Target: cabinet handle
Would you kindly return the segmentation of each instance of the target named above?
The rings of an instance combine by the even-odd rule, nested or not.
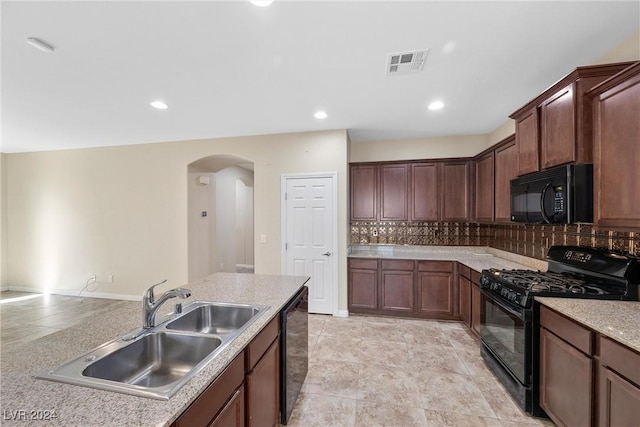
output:
[[[331,256],[332,254],[332,253],[328,251],[322,254],[324,256]]]

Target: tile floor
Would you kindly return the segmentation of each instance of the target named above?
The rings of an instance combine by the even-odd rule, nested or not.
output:
[[[302,427],[324,426],[554,426],[550,421],[529,417],[521,411],[485,366],[480,356],[477,339],[460,323],[359,316],[336,318],[329,316],[311,315],[309,333],[310,358],[308,375],[288,426]]]
[[[311,315],[309,329],[310,358],[308,375],[289,423],[289,427],[370,426],[554,426],[550,421],[530,417],[520,411],[497,381],[485,367],[479,354],[478,342],[466,328],[459,323],[358,316],[335,318],[331,316]],[[109,309],[122,301],[52,295],[37,295],[10,291],[0,293],[0,347],[27,342],[81,322],[86,317]]]
[[[68,327],[81,323],[83,319],[94,314],[108,310],[115,305],[122,304],[121,300],[115,300],[69,296],[36,294],[11,291],[0,292],[0,348],[6,345],[15,345],[30,341],[47,335]]]

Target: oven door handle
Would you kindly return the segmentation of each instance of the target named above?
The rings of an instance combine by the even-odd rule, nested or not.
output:
[[[502,309],[506,311],[524,321],[530,321],[530,315],[528,314],[528,310],[524,309],[514,308],[511,304],[507,304],[502,300],[498,297],[487,291],[483,289],[480,289],[481,294],[487,298],[491,299],[491,301]]]

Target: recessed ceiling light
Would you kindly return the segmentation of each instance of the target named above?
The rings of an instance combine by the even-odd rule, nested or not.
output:
[[[27,38],[27,43],[32,46],[44,52],[51,53],[55,52],[55,47],[52,45],[40,39],[36,38]]]
[[[162,110],[164,110],[168,108],[167,104],[160,100],[157,100],[150,103],[150,105],[154,108]]]
[[[314,116],[316,119],[326,119],[328,116],[326,112],[322,111],[319,111],[315,113]]]
[[[444,103],[440,101],[435,101],[430,104],[429,103],[428,109],[431,110],[438,110],[443,108],[444,107]]]
[[[250,1],[253,5],[261,7],[265,7],[271,5],[273,2],[273,0],[250,0]]]

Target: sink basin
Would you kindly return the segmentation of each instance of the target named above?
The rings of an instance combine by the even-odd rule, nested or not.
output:
[[[159,387],[178,381],[199,364],[205,358],[221,345],[222,341],[218,338],[175,334],[161,332],[147,335],[129,345],[111,353],[86,367],[82,372],[83,376],[152,388]]]
[[[166,328],[172,330],[195,332],[206,334],[215,334],[219,335],[230,334],[240,329],[268,307],[263,306],[221,303],[195,303],[190,307],[190,311],[185,313],[176,319],[167,323]]]
[[[172,315],[170,319],[149,330],[139,329],[106,343],[79,357],[40,374],[36,378],[146,397],[167,400],[199,372],[263,313],[270,306],[220,303],[196,301],[185,306],[182,313]]]

